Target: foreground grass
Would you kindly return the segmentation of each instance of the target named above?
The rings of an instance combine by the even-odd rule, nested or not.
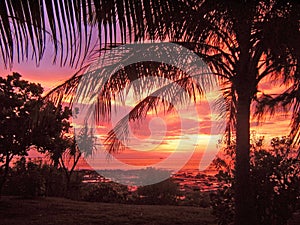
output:
[[[172,206],[133,205],[98,203],[83,202],[75,201],[59,198],[23,199],[12,197],[3,197],[0,201],[0,225],[38,225],[42,224],[47,225],[52,225],[56,224],[63,225],[87,225],[91,224],[108,225],[154,225],[158,224],[163,225],[180,225],[178,224],[187,225],[210,225],[214,224],[214,218],[210,213],[210,209],[206,209],[194,207]]]

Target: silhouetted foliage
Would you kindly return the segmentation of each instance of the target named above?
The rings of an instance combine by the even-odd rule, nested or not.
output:
[[[26,158],[22,157],[21,159],[16,162],[13,168],[11,168],[7,181],[3,191],[7,195],[16,195],[26,197],[30,197],[45,196],[46,192],[46,176],[44,169],[47,169],[39,162],[34,162],[30,161],[26,162]],[[57,194],[59,191],[57,189]]]
[[[7,181],[2,192],[6,195],[14,195],[26,197],[51,196],[49,197],[68,197],[74,199],[80,200],[80,190],[82,183],[81,174],[77,173],[76,174],[71,181],[72,183],[72,189],[66,190],[67,181],[63,170],[47,164],[43,163],[42,160],[29,160],[23,157],[21,159],[15,162],[14,166],[10,169]]]
[[[4,185],[9,169],[9,165],[12,159],[16,156],[22,156],[26,155],[29,148],[34,144],[34,140],[32,137],[38,133],[38,130],[33,130],[32,126],[38,113],[39,107],[42,103],[41,96],[43,89],[39,84],[31,83],[21,79],[21,75],[17,73],[13,73],[13,75],[9,75],[5,78],[0,77],[0,127],[1,125],[0,134],[0,196],[2,187]]]
[[[71,114],[71,110],[67,107],[63,108],[62,105],[55,106],[52,102],[47,102],[40,111],[39,116],[38,122],[34,128],[39,131],[38,135],[34,137],[37,149],[40,152],[48,155],[53,162],[54,163],[54,167],[59,168],[64,172],[66,179],[66,188],[67,190],[72,188],[71,181],[72,183],[72,175],[83,153],[79,150],[78,143],[84,146],[80,148],[86,153],[86,155],[90,154],[89,151],[92,151],[94,147],[94,139],[90,136],[89,131],[86,127],[82,128],[80,133],[77,137],[77,141],[79,141],[79,143],[76,142],[72,127],[70,121]]]
[[[285,137],[280,138],[276,137],[271,140],[271,147],[265,150],[263,144],[262,145],[263,138],[252,139],[253,143],[251,149],[251,186],[256,200],[255,203],[256,214],[260,225],[285,225],[294,211],[297,204],[297,201],[300,197],[300,163],[296,156],[296,151],[292,148],[291,141]],[[213,209],[213,213],[218,219],[219,224],[222,225],[230,224],[233,222],[234,208],[234,192],[233,188],[235,184],[234,179],[235,170],[230,170],[224,165],[228,165],[228,163],[221,159],[215,162],[220,164],[222,160],[221,168],[223,168],[218,175],[219,180],[225,183],[225,187],[216,193],[211,195]]]
[[[185,192],[181,194],[184,195],[184,199],[182,200],[178,200],[178,204],[181,205],[193,206],[207,208],[211,206],[210,195],[209,193],[205,192],[201,192],[198,190],[199,191],[195,191]]]
[[[85,184],[82,188],[81,191],[81,199],[85,201],[96,202],[117,203],[125,203],[127,202],[127,198],[129,194],[127,187],[127,186],[111,182],[109,183]]]
[[[171,205],[176,204],[177,197],[179,196],[178,184],[174,183],[171,179],[167,179],[167,180],[155,184],[144,186],[138,188],[137,193],[138,194],[140,199],[139,202],[143,204],[167,204]]]

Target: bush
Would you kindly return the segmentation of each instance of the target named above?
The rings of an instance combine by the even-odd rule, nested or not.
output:
[[[66,190],[66,179],[63,171],[52,166],[44,164],[40,161],[30,161],[26,162],[26,160],[23,156],[19,161],[16,162],[14,166],[10,171],[8,179],[4,188],[3,193],[7,195],[14,195],[26,197],[48,196],[57,197],[68,197],[74,199],[79,199],[79,191],[81,187],[81,178],[78,174],[74,174],[70,183],[70,190]]]
[[[4,194],[13,195],[17,195],[27,197],[32,197],[41,196],[45,194],[45,180],[42,174],[42,170],[43,170],[42,166],[31,162],[26,163],[24,156],[18,161],[16,162],[14,167],[11,170],[6,184],[3,190]]]
[[[299,160],[294,157],[290,144],[287,138],[283,137],[284,138],[276,138],[272,139],[271,148],[267,151],[252,145],[251,166],[250,171],[253,190],[256,200],[255,199],[256,214],[260,225],[285,225],[296,209],[297,201],[300,196],[300,181]],[[233,173],[220,171],[218,175],[219,180],[227,184],[223,189],[211,195],[211,199],[213,210],[213,214],[218,218],[218,224],[223,225],[231,224],[233,222],[234,214],[234,180]]]
[[[185,195],[183,200],[179,201],[178,204],[186,206],[194,206],[199,207],[206,208],[211,206],[210,196],[208,192],[193,191],[191,192],[185,192],[184,195]]]
[[[143,186],[138,188],[137,193],[139,197],[137,201],[137,203],[146,204],[155,204],[153,205],[159,204],[163,204],[172,205],[176,204],[177,197],[179,194],[178,185],[175,183],[170,180],[172,179],[167,179],[167,180],[151,185]]]
[[[126,186],[118,184],[112,182],[110,183],[104,183],[90,184],[86,184],[82,187],[81,192],[81,200],[93,202],[117,203],[123,203],[127,201],[128,191]]]
[[[212,214],[217,217],[218,223],[220,225],[227,225],[232,224],[234,217],[234,202],[233,195],[234,193],[232,188],[230,187],[224,187],[223,189],[219,190],[215,193],[210,194],[211,202],[211,203],[213,210]]]
[[[273,153],[262,150],[255,153],[254,160],[251,169],[252,181],[255,187],[254,193],[256,197],[256,207],[259,220],[259,223],[263,225],[273,224],[280,225],[284,225],[291,216],[295,209],[297,199],[300,195],[299,165],[296,161],[296,159],[290,158],[286,158],[280,153],[275,154]]]

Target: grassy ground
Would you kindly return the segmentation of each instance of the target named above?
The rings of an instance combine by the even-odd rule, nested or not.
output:
[[[63,225],[87,225],[91,224],[108,225],[138,225],[154,225],[158,224],[165,225],[180,225],[178,224],[188,225],[210,225],[215,224],[213,216],[210,213],[210,209],[206,209],[194,207],[172,206],[131,205],[115,204],[97,203],[81,202],[57,198],[45,198],[29,200],[12,197],[3,197],[0,201],[0,224],[3,225],[52,225],[56,224]]]

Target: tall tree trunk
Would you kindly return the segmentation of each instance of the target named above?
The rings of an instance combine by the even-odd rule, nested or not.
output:
[[[241,92],[238,95],[237,111],[236,144],[235,181],[235,225],[256,225],[256,215],[254,207],[254,200],[253,191],[251,187],[250,176],[250,108],[251,100],[250,95],[247,89],[249,90],[249,85],[247,88],[247,83],[244,88],[241,88]]]
[[[8,175],[9,169],[9,164],[11,159],[10,158],[9,154],[6,155],[6,156],[4,168],[4,172],[2,177],[0,177],[0,199],[2,195],[2,191]]]

